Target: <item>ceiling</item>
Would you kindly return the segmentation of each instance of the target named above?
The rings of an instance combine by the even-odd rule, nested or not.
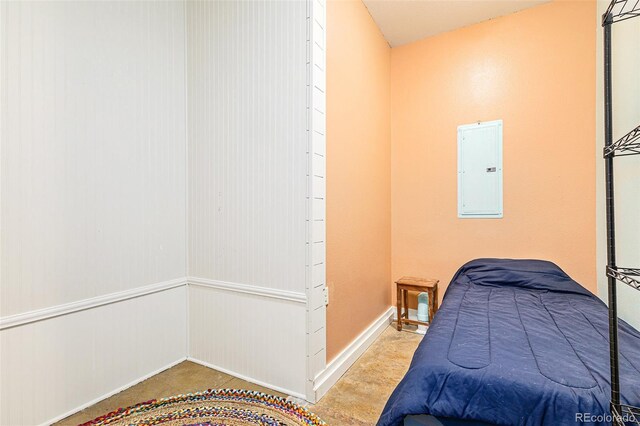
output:
[[[549,2],[551,0],[363,0],[374,20],[391,47],[395,47],[437,34],[477,23]]]

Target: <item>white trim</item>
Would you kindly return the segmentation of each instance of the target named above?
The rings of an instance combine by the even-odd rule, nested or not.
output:
[[[307,399],[305,395],[301,393],[290,390],[274,385],[252,378],[236,372],[189,356],[186,360],[200,365],[219,371],[235,377],[255,384],[264,387],[292,396],[303,399]]]
[[[186,332],[185,339],[185,353],[188,358],[190,355],[190,337],[191,329],[190,325],[191,321],[190,306],[190,287],[189,282],[186,282],[185,287],[185,302],[186,306],[185,307],[186,319],[185,323],[186,327],[185,334]]]
[[[264,287],[192,277],[184,277],[145,286],[59,305],[0,318],[0,330],[19,326],[56,317],[115,303],[164,291],[189,284],[229,291],[285,300],[305,304],[307,300],[306,294],[284,290],[272,289]]]
[[[384,313],[371,324],[355,339],[335,358],[331,361],[321,373],[317,375],[314,382],[315,400],[319,401],[326,393],[355,362],[382,333],[389,325],[393,317],[394,307],[389,307]]]
[[[141,377],[101,396],[70,410],[65,413],[43,422],[40,426],[47,426],[66,418],[84,409],[100,402],[147,379],[173,367],[187,360],[187,357],[183,357],[175,361]]]
[[[184,223],[185,227],[184,242],[185,251],[184,262],[184,268],[185,276],[189,274],[190,248],[190,223],[189,218],[190,214],[189,203],[190,177],[189,136],[189,83],[189,78],[188,55],[189,49],[188,36],[188,9],[187,2],[183,1],[183,27],[184,49],[184,86],[185,90],[184,95],[185,105],[184,103],[185,123],[184,141],[185,155],[184,159],[185,171],[185,188],[184,207],[185,219]],[[189,285],[185,278],[186,325],[186,336],[185,340],[186,344],[185,353],[188,357],[190,349],[190,322],[189,299]]]
[[[123,291],[81,300],[74,302],[59,305],[46,308],[8,316],[0,318],[0,330],[19,326],[77,312],[123,301],[164,291],[185,285],[187,280],[184,277],[135,288]]]
[[[305,293],[276,289],[253,285],[229,282],[215,280],[203,278],[192,277],[188,277],[187,281],[189,285],[193,285],[247,294],[284,300],[302,304],[306,304],[307,298]]]
[[[307,88],[307,135],[306,218],[306,277],[305,288],[308,301],[306,316],[306,360],[305,391],[308,401],[315,402],[314,377],[326,368],[326,306],[328,305],[326,279],[326,178],[327,174],[326,165],[326,36],[326,0],[306,0],[307,32]]]
[[[188,95],[189,91],[189,86],[188,82],[189,72],[187,53],[189,51],[188,44],[188,20],[187,1],[183,2],[183,27],[184,49],[184,86],[185,90],[184,95],[185,105],[184,103],[185,123],[184,141],[185,153],[185,188],[184,206],[185,216],[185,254],[184,259],[185,275],[188,275],[189,263],[190,240],[189,235],[190,231],[189,222],[189,177],[190,173],[189,160],[189,99]]]

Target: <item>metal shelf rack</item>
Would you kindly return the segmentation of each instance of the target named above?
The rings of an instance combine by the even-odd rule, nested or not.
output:
[[[624,268],[616,265],[616,254],[614,186],[614,157],[640,154],[640,125],[615,142],[613,141],[612,68],[611,60],[612,48],[612,24],[640,16],[640,0],[612,0],[602,19],[602,23],[604,30],[604,68],[605,90],[605,146],[604,150],[606,187],[607,252],[607,263],[609,315],[611,386],[611,404],[612,422],[614,426],[640,425],[640,408],[621,404],[620,393],[618,324],[617,301],[617,281],[623,282],[636,290],[640,290],[640,268]]]
[[[603,26],[607,25],[607,21],[614,23],[640,16],[640,5],[638,0],[612,0],[603,16]]]
[[[609,146],[605,147],[604,152],[605,157],[608,156],[622,156],[640,154],[640,125]]]
[[[616,268],[607,267],[607,276],[608,276],[626,284],[640,291],[640,269],[632,268],[628,268],[614,267]]]

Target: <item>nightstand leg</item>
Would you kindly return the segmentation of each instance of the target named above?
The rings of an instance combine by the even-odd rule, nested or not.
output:
[[[433,319],[435,308],[435,300],[436,294],[435,296],[435,291],[429,291],[429,323],[430,325]]]
[[[405,289],[403,291],[403,297],[404,313],[404,317],[407,319],[409,319],[409,314],[408,295],[408,291],[409,290]]]
[[[401,309],[402,293],[401,289],[397,286],[397,330],[400,331],[402,330],[402,324]]]
[[[438,297],[438,290],[437,285],[434,289],[433,304],[433,308],[432,319],[434,315],[435,316],[436,311],[437,311],[439,306]]]

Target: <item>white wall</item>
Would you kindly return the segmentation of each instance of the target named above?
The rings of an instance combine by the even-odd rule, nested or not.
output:
[[[612,32],[613,108],[614,140],[616,140],[640,124],[640,25],[640,20],[636,18],[630,20],[614,24]],[[620,267],[640,267],[640,156],[621,157],[615,160],[615,191],[617,263]],[[598,0],[597,45],[597,144],[596,148],[597,164],[597,180],[598,278],[599,296],[607,300],[607,280],[605,275],[606,255],[606,230],[604,185],[604,162],[601,157],[604,144],[603,45],[603,31],[599,21],[609,2]],[[619,282],[618,288],[619,316],[640,329],[640,292]]]
[[[199,285],[190,285],[189,291],[190,335],[190,347],[189,356],[191,360],[288,394],[304,398],[305,373],[305,354],[304,350],[305,332],[305,299],[290,300],[253,293],[242,293],[235,290],[221,290]]]
[[[0,307],[3,317],[185,276],[185,144],[184,29],[183,5],[179,3],[129,2],[2,2],[2,157],[1,268]]]
[[[307,191],[307,230],[306,279],[307,311],[307,382],[306,399],[314,403],[321,396],[317,389],[319,376],[326,368],[326,306],[325,302],[326,280],[326,0],[310,0],[307,12],[307,103],[307,171],[306,181]]]
[[[0,334],[0,423],[4,426],[24,426],[51,423],[90,405],[185,359],[186,345],[186,286],[102,306],[2,330]]]
[[[324,180],[325,176],[324,96],[324,0],[307,1],[189,2],[3,2],[1,12],[1,203],[0,322],[1,424],[34,424],[54,420],[188,357],[193,360],[299,397],[314,396],[314,379],[325,366]],[[34,397],[47,401],[35,410],[31,404]]]
[[[187,3],[189,115],[189,274],[193,276],[292,291],[304,291],[305,204],[306,146],[306,110],[305,75],[306,7],[304,2],[274,1],[219,2],[191,1]]]
[[[1,86],[0,297],[2,374],[0,423],[9,425],[41,423],[185,357],[186,289],[169,289],[186,276],[186,156],[184,3],[177,2],[75,2],[1,2]]]
[[[190,333],[190,355],[197,360],[299,395],[304,395],[306,364],[305,333],[305,310],[307,130],[306,54],[307,22],[305,2],[275,1],[217,2],[193,1],[187,3],[189,209],[189,280],[209,285],[191,286]],[[285,302],[269,297],[264,293],[291,294],[302,302]],[[220,316],[217,310],[223,308],[230,316]],[[226,345],[233,350],[221,349]]]

